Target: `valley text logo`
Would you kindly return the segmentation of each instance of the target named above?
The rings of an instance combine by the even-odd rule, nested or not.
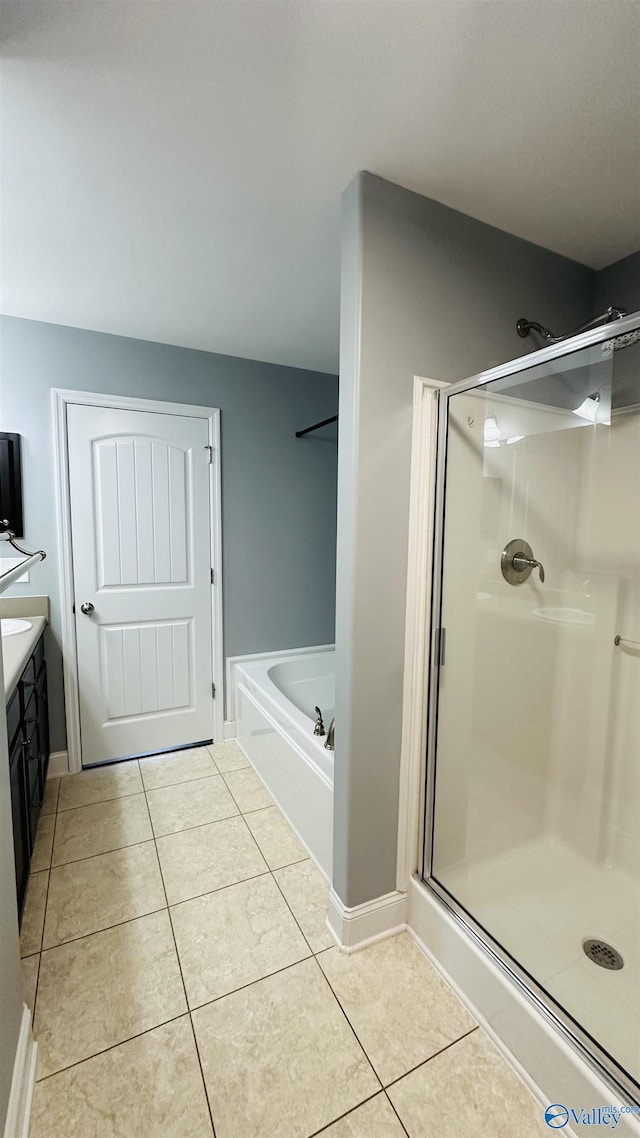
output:
[[[552,1129],[562,1129],[570,1123],[574,1125],[597,1126],[609,1127],[614,1131],[624,1114],[640,1114],[640,1106],[633,1105],[617,1107],[612,1105],[588,1108],[569,1108],[559,1103],[555,1103],[547,1107],[544,1114],[544,1118],[547,1126]]]

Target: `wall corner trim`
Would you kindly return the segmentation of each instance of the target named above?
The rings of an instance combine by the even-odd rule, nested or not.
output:
[[[350,954],[370,944],[401,932],[406,928],[407,908],[407,894],[399,891],[392,892],[351,908],[344,906],[332,887],[329,896],[327,926],[337,945],[343,952]]]
[[[61,751],[51,752],[47,772],[47,779],[58,777],[69,773],[69,758],[67,750]]]
[[[31,1012],[24,1003],[21,1024],[17,1047],[4,1133],[4,1138],[28,1138],[36,1071],[37,1045],[31,1033]]]

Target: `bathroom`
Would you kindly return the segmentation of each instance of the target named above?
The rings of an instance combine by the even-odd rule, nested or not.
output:
[[[250,5],[254,27],[231,5],[158,8],[135,4],[120,22],[105,4],[47,7],[30,1],[10,8],[6,202],[13,230],[3,257],[7,296],[1,328],[0,431],[19,475],[0,486],[21,550],[47,552],[14,574],[23,554],[3,541],[1,571],[13,574],[0,599],[2,620],[26,620],[31,630],[2,638],[6,679],[14,685],[22,726],[9,725],[8,746],[29,728],[29,666],[42,689],[38,786],[20,881],[21,952],[8,777],[3,770],[2,1093],[6,1138],[111,1135],[400,1138],[450,1132],[460,1135],[580,1133],[580,1110],[616,1105],[618,1133],[637,1134],[638,1064],[639,559],[640,267],[637,188],[626,156],[605,146],[618,110],[603,106],[598,170],[575,225],[549,215],[549,194],[506,185],[507,164],[467,197],[403,165],[389,137],[389,162],[344,149],[334,169],[321,141],[339,118],[337,99],[304,53],[330,51],[354,124],[380,67],[389,85],[407,51],[418,79],[430,34],[463,64],[474,41],[475,14],[458,40],[443,5],[383,6],[366,30],[365,6]],[[305,91],[309,170],[332,166],[314,233],[319,279],[309,278],[299,206],[310,185],[296,173],[296,208],[273,192],[282,155],[260,152],[260,95],[270,91],[295,144],[303,142],[278,101],[284,91]],[[639,118],[631,80],[637,31],[622,3],[596,7],[599,47],[574,6],[547,12],[564,53],[546,63],[550,91],[579,43],[573,94],[604,84],[605,60],[616,51],[629,114]],[[186,49],[195,54],[193,80],[211,113],[228,53],[258,68],[226,136],[214,116],[210,140],[226,148],[233,194],[209,207],[194,184],[207,165],[169,81],[188,74]],[[526,5],[515,4],[505,30],[499,4],[484,7],[488,75],[503,36],[523,34]],[[39,123],[40,178],[26,178],[20,158],[24,128]],[[514,82],[524,106],[540,61],[529,43],[520,79],[500,73],[501,98]],[[157,110],[138,86],[141,75],[166,111],[175,152],[168,163]],[[104,144],[94,162],[112,197],[88,194],[92,130]],[[261,205],[245,161],[249,142],[267,172]],[[213,229],[167,228],[167,220],[190,208]],[[485,119],[500,94],[472,67]],[[408,115],[399,134],[406,158],[416,129]],[[469,111],[469,91],[452,114],[460,129]],[[569,94],[557,138],[571,135]],[[574,154],[576,184],[584,185],[586,159]],[[193,171],[188,186],[172,179],[181,162]],[[212,80],[205,44],[223,70]],[[301,71],[288,67],[292,34]],[[619,210],[603,209],[615,182]],[[166,180],[151,194],[150,166]]]

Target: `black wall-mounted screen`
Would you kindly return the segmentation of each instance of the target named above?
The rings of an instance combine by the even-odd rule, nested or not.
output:
[[[20,435],[0,431],[0,529],[11,529],[17,537],[23,537],[23,516],[20,449]]]

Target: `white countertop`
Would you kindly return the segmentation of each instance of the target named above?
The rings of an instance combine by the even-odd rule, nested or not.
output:
[[[41,616],[29,616],[32,626],[30,630],[8,637],[2,637],[5,701],[9,698],[15,688],[24,668],[47,624],[47,620]]]

